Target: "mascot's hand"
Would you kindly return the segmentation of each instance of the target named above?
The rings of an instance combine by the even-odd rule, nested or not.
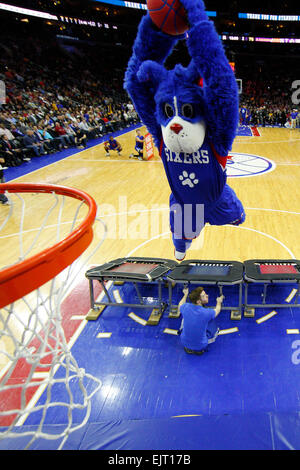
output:
[[[188,20],[190,27],[200,22],[200,21],[207,20],[207,15],[205,11],[205,6],[203,1],[201,0],[180,0],[180,2],[183,6],[187,14]]]

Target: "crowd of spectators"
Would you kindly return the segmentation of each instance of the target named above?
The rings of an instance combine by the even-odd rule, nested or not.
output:
[[[118,69],[118,61],[112,54],[102,55],[97,51],[90,54],[90,49],[83,51],[61,47],[58,43],[48,44],[42,39],[28,37],[25,42],[13,35],[0,40],[0,79],[6,84],[6,102],[0,105],[0,162],[6,166],[15,166],[31,159],[71,147],[85,148],[89,140],[98,138],[110,133],[127,127],[140,121],[123,88],[124,69]],[[269,80],[259,76],[243,80],[243,91],[240,97],[240,107],[246,109],[247,125],[262,125],[287,126],[294,108],[291,104],[291,80],[275,77]]]
[[[6,88],[6,100],[0,107],[0,157],[5,166],[16,166],[34,157],[38,157],[70,147],[85,148],[89,140],[98,138],[110,133],[127,127],[139,121],[137,114],[119,82],[112,77],[110,82],[84,68],[84,63],[80,60],[80,65],[71,57],[65,53],[59,54],[56,47],[54,64],[50,54],[47,61],[41,60],[42,50],[42,45],[35,41],[30,51],[25,55],[20,43],[11,38],[5,44],[0,42],[0,80],[4,81]]]
[[[0,155],[5,161],[5,166],[16,166],[27,160],[59,151],[70,147],[85,148],[89,140],[98,138],[111,132],[130,126],[138,121],[137,116],[130,103],[122,105],[122,111],[103,113],[100,106],[94,106],[86,107],[77,103],[60,106],[56,101],[49,100],[43,94],[42,99],[39,90],[34,90],[33,92],[23,93],[23,99],[25,94],[28,96],[25,106],[3,106],[0,112]]]
[[[273,80],[263,80],[258,78],[254,80],[243,80],[243,91],[240,100],[240,110],[244,109],[241,115],[241,123],[258,126],[268,126],[291,127],[293,113],[298,111],[298,106],[292,102],[292,96],[293,92],[292,85],[292,79],[288,78],[279,80],[274,78]],[[297,128],[299,125],[299,116],[297,119]]]

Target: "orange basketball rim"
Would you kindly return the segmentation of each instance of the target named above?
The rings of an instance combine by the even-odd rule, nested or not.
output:
[[[57,275],[70,265],[85,251],[92,241],[93,237],[93,231],[92,227],[96,217],[97,211],[97,205],[94,199],[89,195],[83,191],[73,188],[55,185],[45,184],[17,183],[5,183],[0,185],[1,191],[5,191],[9,193],[54,193],[58,195],[70,197],[84,202],[89,208],[88,212],[84,220],[67,237],[50,247],[24,260],[6,268],[0,270],[0,309],[23,297],[46,283]]]

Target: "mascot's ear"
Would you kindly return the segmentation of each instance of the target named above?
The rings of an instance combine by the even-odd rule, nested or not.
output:
[[[167,78],[167,70],[161,65],[154,61],[149,60],[145,60],[141,65],[137,73],[137,77],[140,83],[141,82],[151,82],[152,86],[153,84],[155,88],[156,89],[160,83],[165,79],[163,78]]]
[[[193,60],[191,60],[186,70],[186,75],[189,82],[196,84],[201,88],[203,88],[203,78],[200,77],[199,72]]]

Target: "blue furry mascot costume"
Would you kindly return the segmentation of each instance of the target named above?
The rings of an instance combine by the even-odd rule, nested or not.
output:
[[[212,22],[208,20],[202,0],[180,0],[186,11],[189,24],[186,42],[191,60],[187,68],[177,64],[173,70],[168,70],[162,65],[180,37],[165,34],[155,27],[148,13],[142,18],[125,76],[125,88],[129,94],[141,119],[152,135],[160,154],[171,190],[170,201],[170,226],[177,260],[182,261],[194,238],[198,237],[206,222],[212,225],[241,224],[245,219],[245,213],[242,205],[235,193],[226,183],[226,165],[229,151],[231,150],[239,119],[238,92],[236,81],[220,40]]]

